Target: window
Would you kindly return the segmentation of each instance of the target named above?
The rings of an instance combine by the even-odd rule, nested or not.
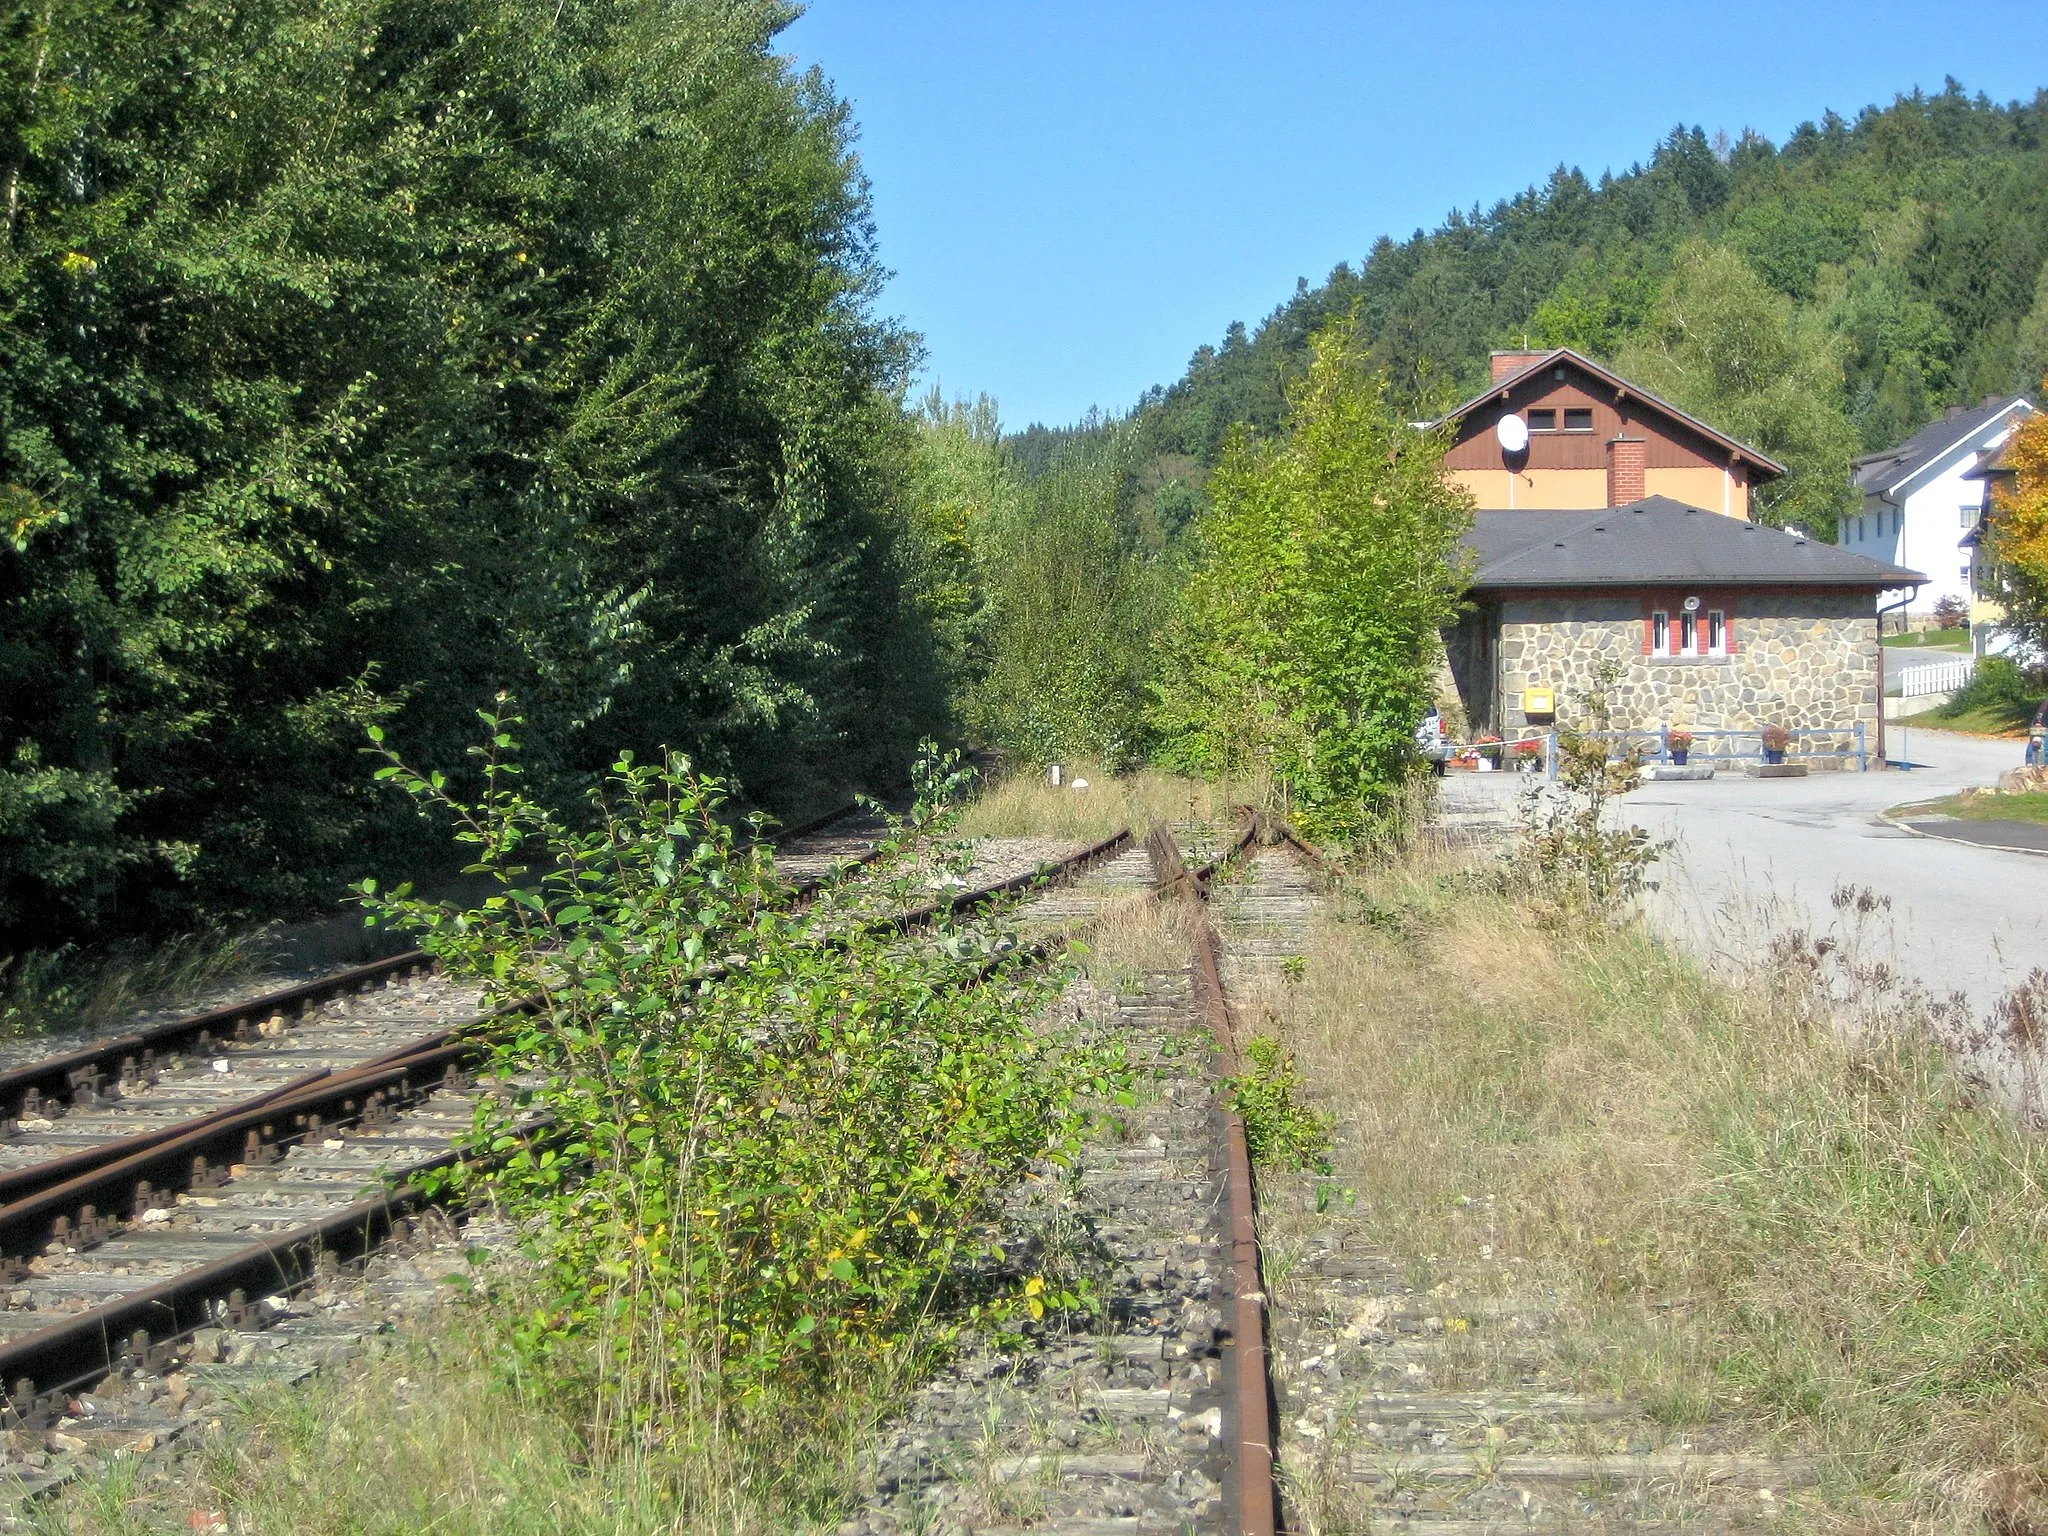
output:
[[[1545,408],[1543,409],[1530,409],[1527,414],[1528,429],[1532,432],[1551,432],[1556,430],[1557,413],[1555,409]]]
[[[1688,658],[1725,657],[1729,655],[1731,634],[1726,611],[1717,609],[1687,611],[1680,609],[1675,627],[1668,610],[1653,610],[1648,617],[1648,653],[1653,656],[1673,659]]]
[[[1563,410],[1564,430],[1568,432],[1585,432],[1590,433],[1593,429],[1593,413],[1591,408],[1567,408]]]
[[[1978,509],[1974,505],[1966,504],[1960,508],[1960,525],[1966,528],[1973,526],[1976,519]]]

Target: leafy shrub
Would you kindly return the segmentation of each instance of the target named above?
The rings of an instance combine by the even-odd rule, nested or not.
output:
[[[1969,616],[1969,604],[1957,594],[1947,594],[1939,600],[1932,611],[1932,616],[1938,629],[1946,631],[1963,627],[1967,624]]]
[[[410,923],[452,974],[480,977],[492,1002],[539,995],[533,1011],[505,1019],[487,1041],[509,1097],[480,1111],[475,1142],[508,1156],[498,1190],[538,1234],[549,1297],[525,1330],[531,1348],[596,1338],[609,1401],[633,1418],[659,1417],[690,1393],[754,1400],[895,1361],[943,1301],[965,1320],[1039,1298],[1001,1274],[990,1219],[996,1197],[1036,1158],[1067,1159],[1082,1128],[1076,1093],[1103,1086],[1102,1061],[1025,1022],[1044,994],[968,930],[942,930],[935,944],[879,935],[862,920],[878,904],[926,900],[962,774],[928,757],[917,770],[918,802],[857,907],[836,898],[793,912],[769,856],[741,841],[723,818],[728,788],[673,754],[657,765],[622,756],[590,797],[588,823],[574,828],[521,792],[511,718],[500,712],[477,756],[482,793],[472,805],[390,753],[379,775],[448,817],[498,891],[471,909],[364,891],[373,914]],[[552,1127],[541,1144],[524,1145],[519,1122],[538,1115]]]
[[[1302,1082],[1291,1054],[1284,1053],[1276,1038],[1257,1034],[1246,1041],[1247,1070],[1227,1081],[1232,1106],[1244,1122],[1248,1152],[1255,1166],[1328,1171],[1327,1152],[1332,1143],[1333,1120],[1300,1100]]]
[[[1609,692],[1618,680],[1618,667],[1607,662],[1575,705],[1576,721],[1558,732],[1558,782],[1533,788],[1522,797],[1522,832],[1504,872],[1508,882],[1533,893],[1553,917],[1583,917],[1608,913],[1643,891],[1650,866],[1661,856],[1665,845],[1651,844],[1639,828],[1609,826],[1609,802],[1634,790],[1642,781],[1640,757],[1633,749],[1611,756]]]
[[[1970,681],[1957,691],[1944,709],[1945,713],[1959,714],[1969,710],[1982,709],[2020,713],[2031,709],[2040,696],[2039,690],[2032,685],[2020,667],[2009,656],[1989,655],[1979,659]]]
[[[1147,556],[1127,493],[1130,439],[1127,428],[1112,426],[1059,449],[1039,473],[1020,484],[1012,514],[989,521],[980,550],[988,591],[987,668],[965,700],[965,716],[980,740],[1002,748],[1013,760],[1036,765],[1082,758],[1122,771],[1142,760],[1150,738],[1143,711],[1147,684],[1155,664],[1152,642],[1168,595],[1159,564]]]

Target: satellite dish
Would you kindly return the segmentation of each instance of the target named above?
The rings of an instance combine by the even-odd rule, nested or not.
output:
[[[1528,447],[1529,435],[1526,421],[1516,413],[1501,416],[1496,427],[1496,436],[1500,446],[1508,454],[1519,454]]]

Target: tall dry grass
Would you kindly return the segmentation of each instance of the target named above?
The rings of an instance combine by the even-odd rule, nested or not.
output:
[[[261,928],[235,933],[203,932],[151,942],[128,941],[94,950],[29,951],[0,957],[0,1039],[71,1029],[90,1029],[113,1024],[142,1009],[170,1002],[183,1002],[202,989],[224,981],[257,973],[271,964],[276,943],[273,929]]]
[[[1818,1452],[1829,1472],[1828,1507],[1858,1528],[2019,1533],[2048,1529],[2048,1167],[2038,1141],[1957,1079],[1944,1055],[1904,1028],[1842,1032],[1805,972],[1720,982],[1634,927],[1542,928],[1518,900],[1470,879],[1445,857],[1418,855],[1358,877],[1316,939],[1304,980],[1271,1005],[1308,1078],[1342,1118],[1336,1177],[1354,1190],[1374,1241],[1405,1258],[1417,1284],[1554,1296],[1561,1324],[1548,1336],[1557,1377],[1638,1397],[1671,1423],[1734,1422],[1765,1447],[1790,1439]]]
[[[776,1433],[749,1440],[629,1442],[595,1453],[575,1393],[520,1373],[514,1352],[495,1347],[497,1327],[489,1322],[412,1341],[371,1370],[298,1384],[259,1386],[232,1407],[166,1480],[124,1457],[31,1511],[35,1529],[49,1536],[140,1536],[146,1532],[213,1528],[272,1536],[595,1536],[757,1536],[830,1531],[844,1518],[859,1444],[878,1418],[880,1399],[854,1393],[835,1401],[831,1413],[791,1412]]]
[[[1054,788],[1038,773],[1016,773],[990,782],[967,808],[960,829],[961,836],[1038,836],[1079,840],[1106,837],[1127,826],[1141,836],[1155,823],[1230,822],[1234,805],[1265,803],[1263,782],[1201,781],[1148,770],[1117,777],[1082,764],[1065,766],[1069,784]],[[1085,791],[1070,787],[1076,778],[1088,782]]]

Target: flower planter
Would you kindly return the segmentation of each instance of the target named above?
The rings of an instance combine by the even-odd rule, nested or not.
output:
[[[1673,765],[1684,766],[1688,763],[1689,753],[1689,748],[1683,748],[1673,747],[1670,754]]]
[[[1763,762],[1768,765],[1782,765],[1785,760],[1785,751],[1781,748],[1764,747],[1763,752]]]

